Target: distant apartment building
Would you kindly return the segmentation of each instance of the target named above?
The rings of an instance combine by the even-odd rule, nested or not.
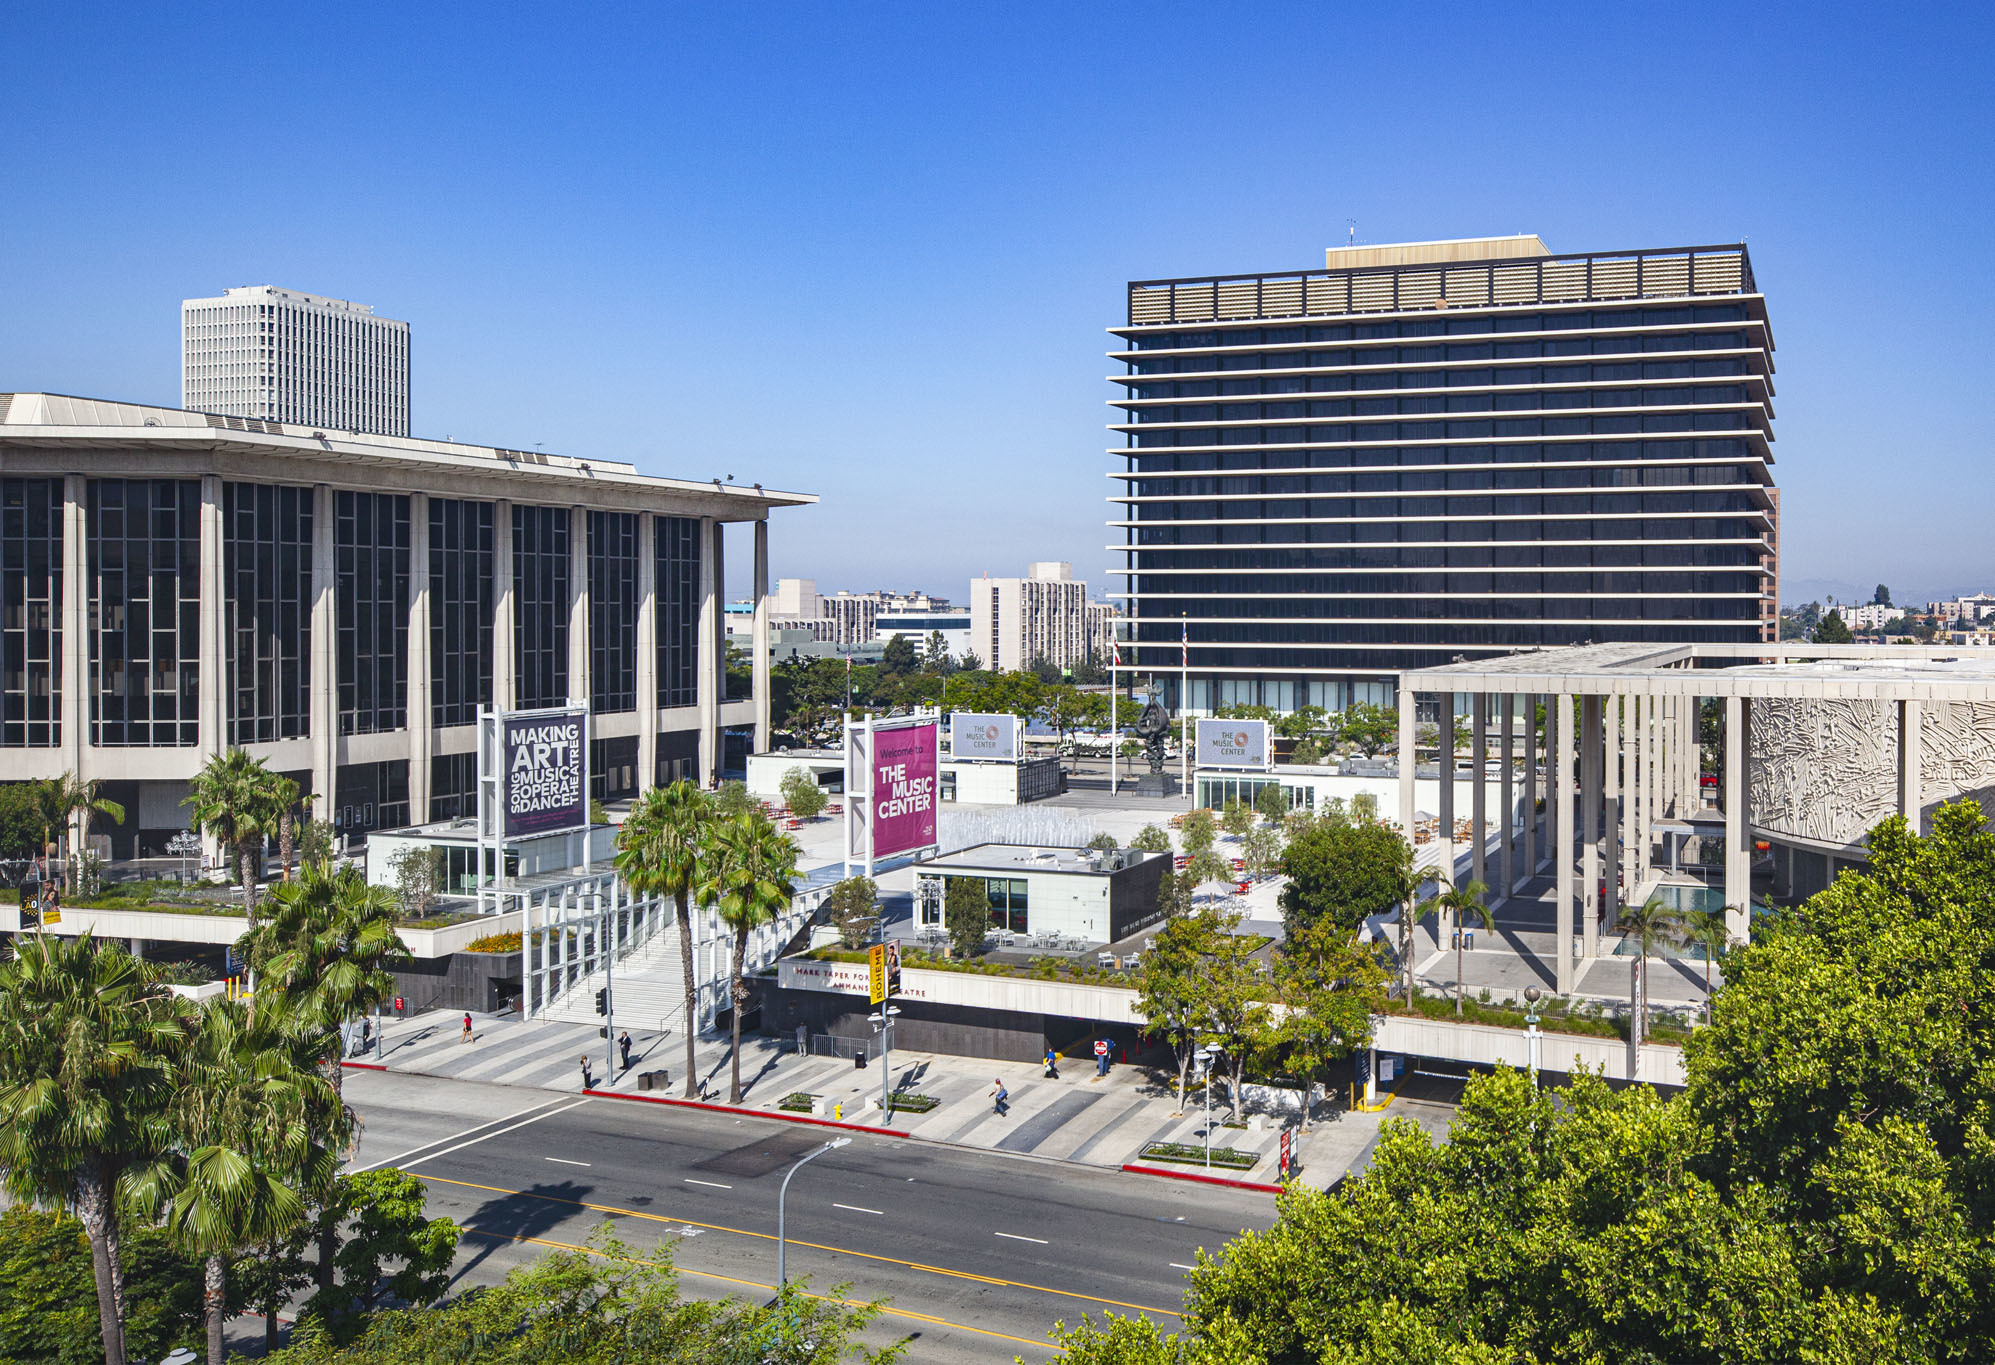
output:
[[[182,300],[182,409],[321,429],[327,433],[408,436],[410,428],[410,326],[405,322],[377,316],[369,305],[272,286],[229,288],[219,297]]]
[[[1073,578],[1072,565],[1066,562],[1033,562],[1023,578],[978,578],[970,586],[968,648],[991,670],[1019,670],[1042,659],[1058,667],[1069,668],[1092,659],[1107,662],[1113,636],[1114,607],[1089,601],[1086,582]]]
[[[1903,615],[1903,609],[1883,604],[1871,604],[1862,606],[1837,609],[1851,630],[1874,631]]]
[[[967,614],[951,608],[947,599],[920,592],[900,593],[883,590],[821,594],[814,579],[780,579],[769,595],[771,623],[778,630],[807,632],[809,639],[850,649],[875,646],[899,633],[913,637],[919,630],[918,650],[925,648],[926,636],[935,629],[957,637],[967,629]]]
[[[1927,613],[1950,625],[1971,626],[1995,616],[1995,597],[1981,592],[1957,597],[1949,601],[1928,603]]]
[[[970,649],[971,615],[967,608],[884,608],[875,619],[875,641],[883,646],[898,634],[912,643],[919,658],[927,659],[931,637],[939,636],[945,655],[957,659]]]

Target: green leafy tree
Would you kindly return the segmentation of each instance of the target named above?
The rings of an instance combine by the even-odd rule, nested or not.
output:
[[[92,1251],[81,1222],[66,1212],[17,1205],[0,1212],[0,1361],[85,1365],[105,1360],[94,1293]],[[159,1360],[177,1347],[199,1344],[202,1320],[201,1269],[197,1261],[171,1243],[163,1229],[135,1220],[121,1231],[121,1255],[128,1305],[124,1334],[130,1356],[142,1360]]]
[[[1311,704],[1303,706],[1290,713],[1275,718],[1273,727],[1276,733],[1284,737],[1298,740],[1322,732],[1329,723],[1328,712],[1322,707]]]
[[[1271,824],[1262,824],[1249,831],[1243,842],[1243,859],[1248,872],[1257,877],[1265,877],[1279,870],[1283,846],[1283,841],[1279,826]]]
[[[1217,835],[1217,821],[1210,810],[1193,809],[1181,817],[1179,828],[1179,840],[1184,853],[1194,856],[1203,851],[1209,851],[1214,845]]]
[[[1220,815],[1220,826],[1227,835],[1236,839],[1243,837],[1255,824],[1255,810],[1252,805],[1236,798],[1227,802]]]
[[[1373,1016],[1384,1010],[1386,973],[1374,947],[1358,944],[1355,934],[1325,918],[1308,925],[1298,937],[1285,940],[1274,958],[1274,989],[1284,1012],[1270,1030],[1271,1049],[1279,1063],[1304,1082],[1302,1125],[1307,1128],[1314,1085],[1371,1040]]]
[[[919,660],[914,644],[901,633],[896,632],[888,640],[882,650],[881,668],[884,673],[894,675],[910,674],[918,670]]]
[[[1216,882],[1224,882],[1231,886],[1231,868],[1228,862],[1209,847],[1190,855],[1181,876],[1185,883],[1194,891]]]
[[[1353,795],[1349,804],[1349,818],[1352,823],[1361,825],[1376,824],[1379,819],[1379,801],[1376,793],[1361,791]]]
[[[388,861],[388,868],[400,914],[409,919],[420,920],[428,914],[442,891],[445,869],[443,853],[439,847],[410,844],[399,849]]]
[[[1811,643],[1832,645],[1852,643],[1853,635],[1839,611],[1832,608],[1814,628],[1811,638]]]
[[[930,671],[946,674],[952,670],[953,660],[945,633],[938,629],[930,632],[926,639],[923,662],[924,668]]]
[[[334,1283],[319,1290],[307,1303],[302,1316],[331,1325],[338,1336],[349,1336],[361,1326],[361,1315],[373,1313],[387,1296],[405,1304],[422,1305],[434,1302],[447,1291],[460,1230],[450,1219],[427,1216],[425,1185],[421,1179],[392,1167],[342,1174],[335,1183],[329,1211],[345,1230],[337,1261],[338,1277]]]
[[[1173,851],[1169,833],[1153,823],[1143,827],[1131,841],[1129,847],[1135,850],[1154,853],[1169,853]]]
[[[748,812],[711,825],[700,862],[699,900],[712,906],[735,936],[731,964],[731,1067],[730,1104],[741,1103],[740,1055],[741,1022],[749,997],[745,974],[745,957],[749,936],[761,925],[774,922],[787,910],[795,889],[797,845],[758,812]]]
[[[95,816],[102,815],[122,826],[125,816],[124,806],[102,795],[100,782],[94,779],[84,780],[67,771],[58,777],[41,782],[38,789],[45,818],[44,844],[52,839],[61,846],[65,857],[72,856],[78,847],[87,847],[91,824]],[[80,827],[81,844],[70,839],[72,821]]]
[[[1291,765],[1308,766],[1315,766],[1323,763],[1327,753],[1322,742],[1316,736],[1307,736],[1296,741],[1291,750],[1288,760]]]
[[[1876,585],[1872,599],[1874,604],[1890,607],[1893,605],[1890,590],[1886,585],[1880,582]]]
[[[1114,835],[1105,831],[1100,831],[1093,835],[1085,845],[1087,849],[1101,851],[1105,853],[1114,853],[1119,849]]]
[[[878,918],[878,888],[873,880],[863,876],[854,876],[842,880],[832,886],[826,894],[824,904],[831,920],[839,929],[841,945],[850,951],[865,944]]]
[[[16,942],[14,959],[0,964],[0,1184],[14,1200],[74,1208],[84,1227],[92,1254],[101,1343],[106,1365],[125,1365],[126,1296],[120,1252],[122,1221],[117,1191],[128,1174],[156,1160],[173,1145],[172,1106],[191,1007],[160,984],[158,969],[87,935],[68,940],[37,935]]]
[[[1369,759],[1397,742],[1399,721],[1396,708],[1374,703],[1355,703],[1342,712],[1337,722],[1337,734],[1343,741],[1359,748]]]
[[[211,757],[189,783],[189,794],[181,803],[189,808],[196,824],[228,850],[237,868],[244,895],[246,916],[252,929],[257,921],[256,857],[280,823],[278,775],[240,749],[232,749]]]
[[[990,929],[990,914],[987,888],[982,878],[952,877],[947,880],[944,901],[944,926],[949,938],[954,956],[965,959],[974,958],[981,950],[982,944]]]
[[[23,860],[35,857],[45,846],[46,828],[39,793],[41,784],[36,782],[0,783],[0,860]]]
[[[1151,1033],[1162,1038],[1172,1049],[1177,1065],[1177,1108],[1182,1112],[1192,1059],[1214,1009],[1209,964],[1220,956],[1227,930],[1218,909],[1208,906],[1186,910],[1167,919],[1140,960],[1137,978],[1137,1008],[1143,1013]]]
[[[828,803],[828,798],[813,774],[804,767],[791,767],[780,780],[779,789],[789,810],[800,819],[813,820],[822,813]]]
[[[1188,871],[1182,874],[1170,868],[1166,868],[1161,875],[1158,892],[1158,915],[1165,920],[1188,914],[1193,907],[1196,887]]]
[[[730,780],[722,783],[712,795],[714,813],[720,820],[730,820],[746,814],[762,814],[760,803],[748,791],[744,782],[737,780]]]
[[[685,1097],[697,1098],[696,1022],[698,993],[690,918],[690,898],[702,878],[701,864],[708,829],[718,819],[713,800],[688,780],[646,790],[618,831],[614,864],[625,883],[636,895],[670,897],[675,907],[682,968],[682,1023],[685,1045]]]
[[[1291,808],[1288,790],[1278,782],[1268,782],[1254,794],[1253,809],[1270,823],[1277,823],[1285,819]]]
[[[1455,1012],[1458,1018],[1464,1013],[1464,951],[1463,932],[1473,924],[1486,930],[1494,930],[1493,914],[1485,902],[1489,889],[1485,883],[1472,879],[1457,884],[1439,883],[1436,895],[1422,902],[1415,913],[1421,917],[1429,913],[1440,913],[1453,931],[1457,962],[1457,985]]]
[[[307,818],[297,826],[297,857],[301,863],[330,863],[335,855],[336,834],[328,821]]]
[[[1327,917],[1353,931],[1364,918],[1392,907],[1400,897],[1403,873],[1412,866],[1412,850],[1394,827],[1371,823],[1339,825],[1321,821],[1290,840],[1282,858],[1282,870],[1289,880],[1279,896],[1285,923],[1292,934],[1315,919]]]

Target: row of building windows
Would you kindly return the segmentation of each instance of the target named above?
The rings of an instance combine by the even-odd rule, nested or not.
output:
[[[1687,365],[1712,352],[1764,353],[1765,341],[1752,333],[1731,331],[1590,337],[1553,337],[1442,346],[1437,345],[1320,350],[1242,351],[1140,359],[1130,362],[1123,383],[1161,375],[1218,375],[1266,370],[1296,371],[1347,368],[1390,371],[1401,366],[1422,366],[1423,382],[1433,384],[1437,372],[1431,367],[1482,361],[1496,363],[1609,356],[1675,356]],[[1573,380],[1547,377],[1567,366],[1546,366],[1540,382],[1585,382],[1587,366],[1575,364]],[[1498,383],[1527,382],[1500,378]]]
[[[1730,323],[1748,321],[1744,306],[1736,301],[1705,304],[1678,304],[1645,308],[1576,309],[1543,312],[1507,309],[1486,313],[1458,313],[1448,316],[1356,321],[1351,322],[1138,333],[1132,338],[1134,349],[1143,350],[1282,345],[1315,342],[1571,330],[1598,330]]]
[[[1557,465],[1547,468],[1517,467],[1468,467],[1413,469],[1374,473],[1281,474],[1141,479],[1129,485],[1130,496],[1111,500],[1127,502],[1133,497],[1183,499],[1313,493],[1377,493],[1503,489],[1604,488],[1759,485],[1758,471],[1737,464]]]
[[[1604,383],[1650,380],[1740,377],[1752,375],[1751,365],[1740,356],[1686,360],[1548,365],[1524,364],[1477,368],[1362,371],[1354,374],[1328,375],[1285,374],[1280,376],[1193,380],[1134,384],[1124,405],[1130,401],[1295,394],[1310,392],[1387,389],[1436,389]],[[1658,392],[1682,392],[1681,386]],[[1311,356],[1337,354],[1319,351]]]
[[[1576,519],[1551,521],[1511,520],[1354,521],[1277,524],[1254,522],[1237,525],[1144,525],[1135,531],[1135,545],[1147,553],[1151,548],[1185,545],[1334,543],[1399,543],[1520,541],[1673,540],[1743,540],[1764,537],[1765,525],[1735,519],[1685,516],[1679,519],[1631,520]]]
[[[1520,392],[1471,392],[1289,402],[1258,402],[1144,407],[1134,413],[1138,424],[1186,422],[1282,421],[1333,417],[1553,410],[1580,410],[1626,408],[1660,408],[1744,403],[1749,399],[1742,385],[1687,385],[1674,388],[1572,389]]]
[[[1412,613],[1375,621],[1234,623],[1194,622],[1189,625],[1192,668],[1223,664],[1253,650],[1235,647],[1263,645],[1328,646],[1362,644],[1442,645],[1454,640],[1475,644],[1490,633],[1514,627],[1521,636],[1569,634],[1566,643],[1607,642],[1618,627],[1640,629],[1644,624],[1665,622],[1734,623],[1757,630],[1759,617],[1754,603],[1722,599],[1619,599],[1609,602],[1582,600],[1577,611],[1557,613],[1523,610],[1505,616],[1484,611],[1472,617],[1438,613],[1421,620],[1407,619]],[[1138,625],[1138,666],[1177,662],[1182,624],[1174,621]]]
[[[1190,499],[1137,503],[1130,509],[1136,521],[1226,521],[1359,519],[1458,516],[1535,516],[1714,513],[1756,510],[1757,482],[1706,491],[1660,491],[1600,493],[1507,493],[1496,497],[1466,489],[1438,490],[1434,496],[1288,499],[1231,498],[1223,500]]]
[[[1758,538],[1741,543],[1706,540],[1690,543],[1533,542],[1488,546],[1461,545],[1290,547],[1158,551],[1150,568],[1195,571],[1140,574],[1131,579],[1145,595],[1177,591],[1249,591],[1257,583],[1286,584],[1283,578],[1200,577],[1198,571],[1221,571],[1230,575],[1355,570],[1429,570],[1495,568],[1723,567],[1756,564],[1762,552]],[[1333,579],[1313,579],[1294,586],[1269,586],[1265,591],[1339,591]]]
[[[89,483],[85,534],[93,559],[89,588],[90,742],[103,747],[192,745],[198,742],[200,487],[194,480],[93,480]]]
[[[1620,465],[1658,461],[1709,461],[1740,458],[1758,451],[1756,437],[1709,437],[1652,441],[1531,441],[1417,446],[1371,445],[1301,450],[1183,450],[1160,452],[1127,452],[1131,469],[1140,473],[1160,473],[1276,469],[1599,462]]]
[[[308,731],[312,614],[313,491],[309,488],[231,483],[223,487],[224,602],[230,743],[269,742],[306,735]]]
[[[1624,582],[1609,597],[1601,586],[1585,582],[1566,585],[1575,596],[1494,596],[1488,588],[1462,589],[1438,581],[1409,587],[1383,597],[1341,596],[1312,599],[1259,598],[1248,594],[1221,599],[1183,597],[1141,601],[1131,617],[1139,623],[1163,623],[1161,636],[1139,629],[1138,640],[1169,639],[1173,624],[1225,621],[1246,639],[1271,638],[1291,622],[1524,619],[1686,619],[1693,608],[1680,599],[1757,597],[1759,581],[1750,575],[1704,575],[1701,582],[1691,575],[1615,575]],[[1741,619],[1757,615],[1756,601],[1713,600],[1697,603],[1695,609],[1709,611],[1712,619]],[[1630,578],[1671,579],[1652,588],[1625,584]]]
[[[63,487],[60,479],[0,478],[0,747],[51,746],[61,742],[61,611],[63,584]]]
[[[1488,653],[1606,643],[1687,643],[1742,644],[1760,642],[1763,629],[1757,621],[1730,623],[1684,621],[1649,623],[1452,623],[1447,625],[1354,627],[1369,633],[1370,639],[1344,645],[1201,648],[1193,645],[1190,664],[1192,670],[1242,672],[1291,670],[1319,675],[1335,672],[1373,676],[1449,664],[1466,652]],[[1127,649],[1125,666],[1157,669],[1159,682],[1174,683],[1180,669],[1178,645]]]
[[[1763,409],[1750,413],[1739,411],[1666,412],[1643,415],[1540,417],[1412,422],[1381,420],[1375,422],[1296,426],[1189,427],[1134,432],[1135,446],[1145,448],[1180,446],[1315,444],[1375,441],[1477,440],[1491,438],[1515,438],[1742,430],[1758,426]]]

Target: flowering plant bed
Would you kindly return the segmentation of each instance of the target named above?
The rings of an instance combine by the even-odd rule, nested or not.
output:
[[[805,1092],[793,1092],[778,1103],[777,1107],[782,1110],[792,1112],[810,1112],[818,1096]]]
[[[912,1092],[898,1092],[890,1095],[890,1110],[912,1113],[926,1113],[936,1108],[940,1102],[936,1097]]]
[[[1144,1159],[1203,1166],[1207,1163],[1205,1147],[1180,1143],[1155,1142],[1147,1145],[1139,1155]],[[1249,1170],[1260,1161],[1255,1154],[1231,1148],[1215,1147],[1210,1151],[1211,1166],[1241,1171]]]

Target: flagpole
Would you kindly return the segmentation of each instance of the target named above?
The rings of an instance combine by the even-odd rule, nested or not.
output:
[[[1181,665],[1182,669],[1181,692],[1181,782],[1189,796],[1189,754],[1190,750],[1189,733],[1189,655],[1188,624],[1185,614],[1181,612]]]

